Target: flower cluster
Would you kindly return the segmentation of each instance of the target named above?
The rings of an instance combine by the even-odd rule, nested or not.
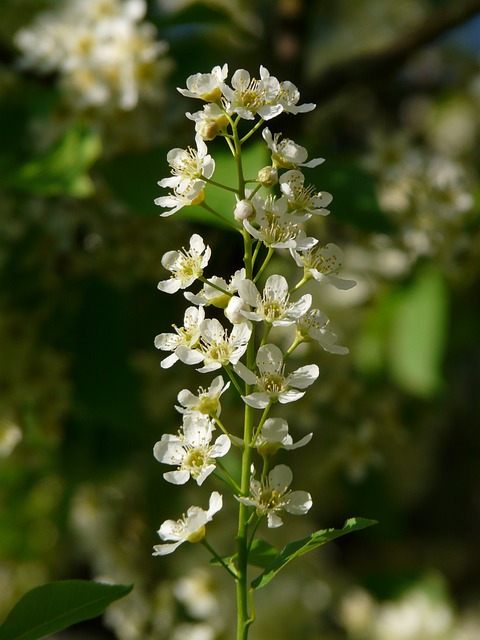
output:
[[[22,54],[21,64],[44,73],[58,73],[61,84],[73,105],[78,109],[105,107],[126,110],[135,108],[140,97],[154,96],[161,72],[160,56],[166,51],[166,44],[157,40],[154,24],[144,21],[147,6],[145,0],[71,0],[59,9],[41,13],[32,25],[17,32],[15,42]]]
[[[321,165],[323,158],[308,160],[307,149],[265,127],[261,133],[271,155],[271,165],[261,168],[253,180],[243,178],[242,147],[264,122],[282,113],[300,114],[315,108],[312,104],[299,104],[299,91],[291,82],[281,82],[261,66],[258,78],[252,78],[246,70],[237,70],[227,84],[228,66],[188,77],[186,89],[178,89],[184,96],[205,101],[203,110],[186,116],[195,122],[195,148],[174,149],[166,156],[172,173],[157,184],[172,191],[154,201],[170,216],[186,206],[198,205],[221,220],[243,240],[243,265],[229,277],[206,275],[212,251],[199,234],[191,235],[189,247],[167,252],[160,261],[171,277],[158,283],[159,290],[171,294],[181,291],[190,305],[185,312],[183,327],[173,325],[174,333],[160,333],[154,341],[157,348],[171,353],[160,363],[165,369],[179,362],[196,366],[200,374],[223,370],[230,381],[217,374],[210,386],[195,393],[185,388],[178,395],[177,409],[182,416],[182,425],[176,435],[164,434],[154,448],[154,456],[159,462],[176,468],[163,474],[167,481],[180,486],[192,479],[200,486],[216,474],[231,488],[239,506],[238,562],[247,557],[258,525],[264,517],[269,528],[282,526],[282,514],[303,515],[312,507],[312,498],[307,491],[290,490],[294,475],[286,464],[270,465],[279,449],[290,451],[310,443],[311,433],[294,442],[285,419],[268,416],[278,406],[300,400],[321,374],[318,365],[291,366],[290,357],[301,343],[313,341],[332,354],[348,354],[348,349],[337,344],[337,336],[329,329],[326,314],[314,307],[311,293],[297,293],[309,280],[347,290],[356,283],[339,277],[343,253],[333,242],[320,247],[317,239],[306,235],[303,225],[313,216],[326,216],[333,196],[310,185],[301,171]],[[236,578],[240,589],[246,589],[246,566],[233,567],[231,558],[227,563],[205,540],[205,526],[222,506],[222,497],[214,491],[208,511],[192,506],[180,521],[166,521],[159,529],[160,538],[174,542],[155,546],[155,554],[171,553],[184,541],[202,542],[226,570]],[[206,141],[223,136],[237,165],[238,189],[215,182],[215,162],[208,152]],[[236,391],[244,409],[242,424],[225,425],[221,416],[220,395]],[[297,282],[292,286],[282,274],[269,273],[269,263],[276,249],[301,269]],[[232,194],[231,211],[216,211],[208,202],[209,182]],[[236,477],[221,460],[236,448],[241,454],[241,477]],[[291,326],[292,343],[282,351],[273,339],[276,330]],[[260,476],[256,478],[254,454],[263,461]],[[244,120],[251,129],[244,134],[239,133]],[[208,317],[209,307],[215,307],[216,317]],[[186,290],[197,284],[197,291]]]

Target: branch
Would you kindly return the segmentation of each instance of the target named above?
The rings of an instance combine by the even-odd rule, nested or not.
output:
[[[417,27],[377,51],[352,57],[345,61],[334,64],[325,70],[315,82],[315,86],[310,91],[310,95],[304,95],[305,100],[323,102],[334,97],[351,84],[374,84],[384,81],[420,49],[455,27],[465,22],[480,12],[480,0],[465,0],[461,2],[449,2],[441,9],[435,10]]]

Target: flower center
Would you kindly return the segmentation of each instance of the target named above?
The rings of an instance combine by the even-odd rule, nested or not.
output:
[[[333,273],[337,271],[339,267],[339,263],[338,258],[334,255],[327,256],[314,249],[310,249],[304,254],[303,260],[306,268],[311,269],[315,269],[324,274]]]
[[[182,254],[177,259],[175,263],[171,265],[167,265],[167,269],[171,271],[175,279],[180,279],[181,283],[186,282],[193,278],[195,279],[202,275],[203,271],[201,264],[201,256],[196,251],[192,250],[188,251],[182,248]]]
[[[182,345],[189,346],[195,335],[196,331],[196,327],[177,327],[176,325],[172,325],[178,335],[178,340],[175,345],[176,346]]]
[[[259,502],[259,504],[264,511],[268,511],[275,510],[280,505],[281,494],[269,487],[265,487],[262,491]]]
[[[191,179],[202,177],[202,159],[198,157],[198,151],[190,147],[188,147],[183,155],[172,164],[171,174],[176,175],[180,175],[185,176]]]
[[[280,373],[263,376],[260,386],[265,391],[274,399],[275,399],[282,390],[284,390],[285,377]]]
[[[265,229],[264,234],[265,242],[270,245],[278,243],[283,243],[288,241],[297,237],[299,230],[298,225],[290,222],[279,222],[278,219],[273,219]]]
[[[184,459],[183,466],[189,469],[192,476],[195,477],[197,476],[205,465],[210,463],[210,459],[208,457],[208,451],[203,448],[196,448],[190,450],[187,454]]]
[[[231,352],[231,346],[228,341],[224,339],[220,341],[213,341],[212,343],[203,345],[206,358],[216,362],[219,362],[223,365],[228,363],[230,358]]]
[[[218,397],[209,396],[205,393],[201,393],[199,397],[199,402],[196,408],[201,413],[212,416],[217,414],[219,403]]]

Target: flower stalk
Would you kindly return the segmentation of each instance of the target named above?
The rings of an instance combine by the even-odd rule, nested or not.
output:
[[[212,250],[197,233],[191,236],[189,249],[167,252],[161,262],[171,276],[158,284],[164,293],[181,292],[192,305],[185,313],[184,326],[156,337],[155,343],[158,349],[172,352],[161,362],[164,369],[178,362],[196,366],[201,374],[222,370],[230,380],[227,384],[219,374],[207,389],[199,388],[196,394],[186,389],[179,392],[177,409],[183,416],[178,435],[164,434],[153,450],[158,461],[177,468],[164,474],[165,480],[179,486],[193,479],[200,486],[218,476],[232,492],[238,511],[234,556],[224,556],[205,539],[205,528],[223,505],[223,497],[215,490],[211,495],[208,511],[192,506],[179,521],[166,521],[158,532],[164,543],[155,547],[155,555],[169,554],[184,542],[201,542],[219,565],[235,579],[237,611],[236,640],[245,640],[255,619],[254,594],[259,577],[252,580],[250,569],[261,525],[266,522],[267,529],[282,526],[284,514],[303,515],[313,506],[307,491],[289,490],[294,476],[289,466],[272,464],[278,449],[292,450],[310,443],[312,433],[294,443],[285,419],[269,416],[284,404],[300,400],[320,375],[317,364],[290,367],[290,356],[301,342],[314,342],[330,353],[343,354],[349,350],[336,344],[336,336],[327,327],[328,319],[321,311],[311,308],[312,296],[308,293],[295,300],[291,297],[310,279],[346,289],[354,284],[337,276],[342,260],[340,249],[332,244],[319,249],[317,239],[308,237],[300,226],[313,215],[326,216],[332,196],[305,185],[305,177],[299,167],[311,168],[320,164],[324,159],[307,160],[307,149],[264,128],[261,134],[271,154],[271,166],[259,167],[256,180],[245,180],[242,147],[270,120],[282,113],[298,114],[313,110],[314,104],[299,104],[299,91],[290,81],[280,82],[261,66],[258,80],[242,69],[236,71],[227,85],[228,66],[189,77],[182,95],[205,102],[203,110],[187,116],[196,123],[196,149],[174,149],[167,155],[173,175],[158,182],[173,191],[156,199],[156,204],[167,210],[160,215],[168,217],[183,207],[198,205],[243,235],[243,262],[229,281],[219,276],[205,276]],[[205,142],[222,136],[232,154],[237,176],[237,186],[224,185],[212,178],[216,167]],[[289,285],[284,275],[268,273],[274,251],[282,252],[303,270],[297,285]],[[221,420],[221,394],[235,391],[243,411],[243,422]],[[208,202],[210,185],[232,194],[232,211],[216,212]],[[273,341],[278,328],[293,326],[296,334],[285,354]],[[229,472],[221,459],[235,450],[241,456],[239,478]],[[210,305],[224,311],[228,329],[216,318],[207,318]],[[204,284],[198,294],[186,290],[196,283]],[[245,133],[240,132],[245,122],[257,120]],[[260,479],[255,478],[255,463],[261,463]],[[256,266],[262,248],[263,262]],[[222,434],[214,437],[217,426]],[[261,323],[263,332],[255,331]],[[270,193],[275,186],[279,194]]]

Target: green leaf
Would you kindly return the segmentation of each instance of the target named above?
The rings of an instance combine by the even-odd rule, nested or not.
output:
[[[441,367],[447,340],[448,308],[448,297],[447,288],[441,273],[432,267],[426,267],[417,273],[414,280],[400,293],[392,320],[388,352],[388,364],[391,376],[401,388],[417,396],[428,397],[440,389],[442,382]]]
[[[99,616],[113,602],[127,595],[133,587],[132,585],[114,585],[78,580],[68,580],[49,583],[37,587],[26,593],[14,607],[0,628],[0,640],[36,640],[62,630],[76,623]]]
[[[277,557],[278,553],[277,549],[267,542],[261,539],[255,539],[252,544],[249,555],[249,564],[265,569],[271,564],[273,560]]]
[[[7,186],[43,196],[68,195],[76,197],[86,197],[92,194],[94,190],[94,184],[86,172],[101,154],[101,144],[99,136],[91,129],[84,125],[75,124],[49,149],[41,155],[29,161],[14,173],[7,177]]]
[[[328,542],[354,531],[363,529],[376,523],[376,521],[363,518],[350,518],[345,523],[342,529],[328,529],[318,531],[303,539],[287,544],[284,548],[266,568],[264,572],[255,578],[252,582],[252,587],[258,589],[263,587],[270,582],[275,575],[284,567],[293,560],[318,547],[323,545]]]
[[[256,539],[252,543],[248,559],[248,563],[253,566],[256,566],[265,569],[278,554],[278,550],[269,543],[260,539]],[[226,556],[222,558],[224,563],[235,571],[235,563],[239,554],[235,554],[231,556]],[[220,561],[213,557],[210,562],[214,565],[221,565]]]

